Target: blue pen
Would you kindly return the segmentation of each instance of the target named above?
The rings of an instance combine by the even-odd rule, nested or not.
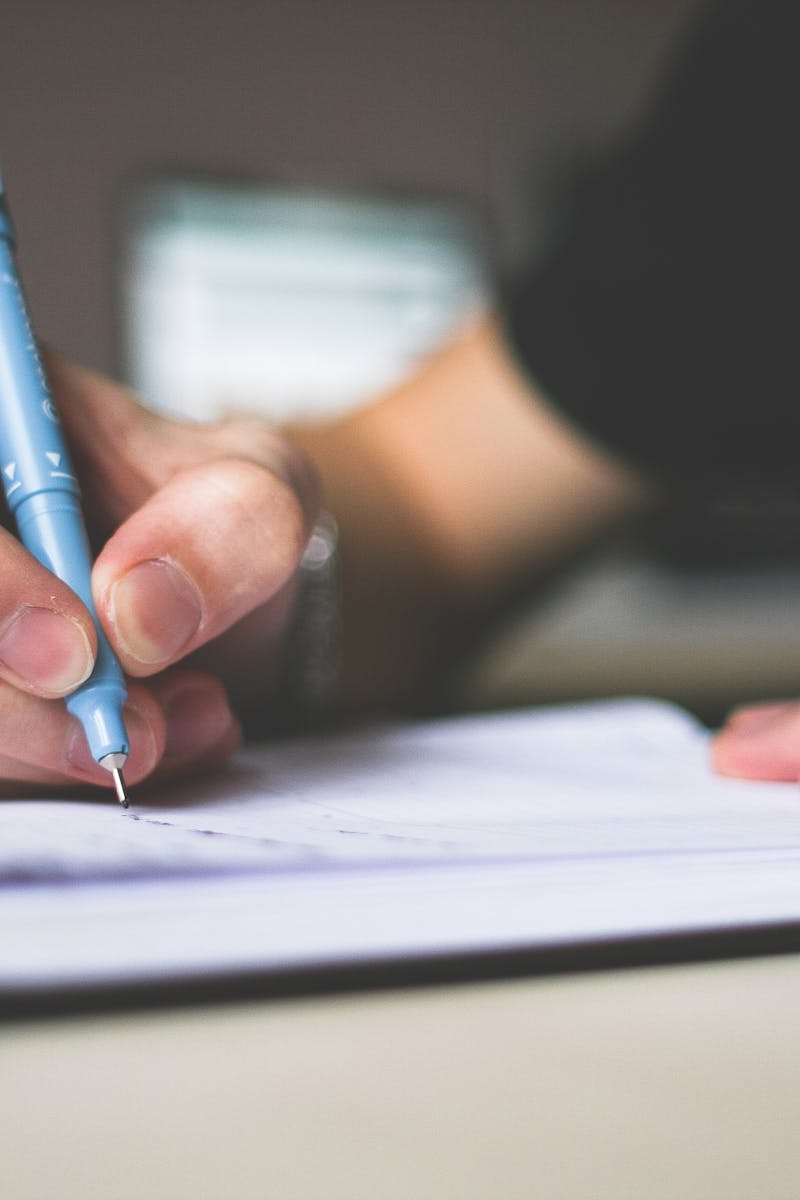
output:
[[[127,809],[128,803],[122,771],[130,750],[121,712],[127,693],[122,670],[99,624],[91,593],[91,554],[80,505],[78,486],[32,330],[15,263],[15,238],[0,176],[0,469],[7,500],[22,542],[37,559],[76,592],[91,613],[97,630],[98,652],[93,673],[66,701],[68,710],[82,723],[93,759],[112,773],[119,802]]]

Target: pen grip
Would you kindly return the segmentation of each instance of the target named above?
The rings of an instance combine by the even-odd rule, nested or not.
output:
[[[91,591],[91,553],[77,497],[68,493],[42,492],[30,497],[18,507],[16,516],[20,537],[28,550],[45,566],[76,592],[92,614],[97,634],[98,646],[95,666],[89,679],[67,699],[67,707],[83,724],[92,754],[98,762],[107,754],[128,751],[128,742],[121,714],[127,692],[123,672],[98,621]]]

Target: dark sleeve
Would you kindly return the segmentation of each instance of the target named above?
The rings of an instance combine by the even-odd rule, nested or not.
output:
[[[657,476],[712,490],[767,482],[800,486],[800,397],[797,393],[798,313],[798,78],[798,5],[772,0],[750,3],[727,0],[708,9],[675,63],[666,85],[640,131],[581,190],[558,237],[534,271],[507,297],[506,320],[512,350],[531,377],[570,420],[619,456]]]

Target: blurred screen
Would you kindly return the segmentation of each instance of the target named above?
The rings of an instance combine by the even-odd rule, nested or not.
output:
[[[418,363],[487,305],[488,286],[481,232],[472,214],[452,202],[156,178],[137,188],[125,207],[121,283],[121,327],[124,368],[128,381],[155,410],[210,421],[229,411],[257,411],[275,419],[333,415],[404,379]]]

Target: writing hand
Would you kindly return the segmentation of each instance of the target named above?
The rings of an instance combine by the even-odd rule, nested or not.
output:
[[[226,687],[246,703],[267,692],[277,674],[282,642],[292,615],[296,569],[317,509],[317,481],[305,457],[259,420],[233,420],[211,427],[169,421],[145,410],[124,389],[51,353],[46,364],[81,481],[85,511],[93,538],[101,547],[92,576],[97,612],[130,682],[126,720],[132,748],[125,775],[132,784],[155,771],[200,766],[225,758],[239,741],[239,724],[230,707]],[[50,786],[87,781],[107,785],[109,776],[90,759],[80,727],[54,699],[70,693],[91,670],[96,641],[91,619],[78,598],[31,557],[12,534],[0,528],[0,780]]]

